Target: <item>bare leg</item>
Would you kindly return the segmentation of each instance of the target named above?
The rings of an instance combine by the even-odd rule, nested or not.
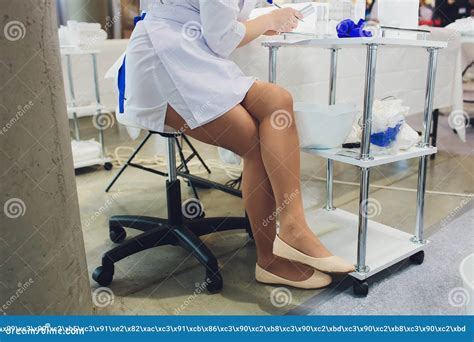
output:
[[[311,276],[313,271],[310,267],[274,256],[272,251],[276,233],[275,219],[271,219],[275,210],[275,198],[262,160],[258,132],[258,124],[241,105],[235,107],[230,111],[212,122],[193,130],[188,129],[184,121],[173,108],[168,107],[166,119],[166,124],[196,139],[205,143],[222,147],[230,150],[244,158],[243,189],[244,202],[251,224],[257,249],[257,261],[260,266],[270,272],[290,280],[297,281],[305,280]]]
[[[309,228],[305,218],[301,191],[300,168],[300,146],[295,123],[292,98],[289,92],[278,86],[269,83],[257,82],[250,90],[242,104],[247,110],[259,123],[260,146],[264,165],[271,183],[280,216],[280,228],[279,235],[282,240],[306,254],[315,257],[326,257],[331,255]]]

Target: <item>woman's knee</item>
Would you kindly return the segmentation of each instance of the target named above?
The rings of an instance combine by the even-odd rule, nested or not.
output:
[[[277,89],[275,90],[276,96],[275,94],[274,104],[276,108],[276,110],[286,110],[292,112],[293,112],[293,104],[294,106],[293,98],[292,94],[287,90],[284,88],[277,86],[276,85]]]
[[[274,84],[268,83],[260,83],[253,93],[244,101],[244,105],[249,112],[260,122],[268,118],[284,115],[287,116],[289,121],[294,122],[293,103],[293,98],[291,93],[284,88]]]

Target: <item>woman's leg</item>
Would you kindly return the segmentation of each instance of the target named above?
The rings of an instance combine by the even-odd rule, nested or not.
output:
[[[306,266],[273,256],[273,244],[276,233],[276,227],[273,215],[276,208],[274,195],[262,160],[258,132],[258,124],[242,106],[238,105],[230,111],[217,119],[201,127],[192,130],[188,129],[184,120],[169,105],[166,117],[166,124],[196,139],[205,143],[222,147],[228,149],[241,156],[244,160],[243,182],[242,186],[245,207],[250,220],[257,248],[257,262],[263,268],[272,273],[293,281],[305,280],[311,276],[313,270]]]
[[[279,235],[282,240],[306,254],[315,257],[326,257],[331,255],[309,228],[305,219],[301,190],[300,169],[300,146],[294,117],[292,96],[288,91],[276,85],[257,81],[250,90],[242,104],[245,109],[259,122],[260,147],[265,168],[271,183],[280,217],[280,228]]]

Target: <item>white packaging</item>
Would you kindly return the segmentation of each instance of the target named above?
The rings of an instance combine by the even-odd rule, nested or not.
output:
[[[315,34],[320,35],[326,35],[330,33],[329,26],[329,5],[326,3],[313,3],[313,6],[315,10],[314,17],[315,15]]]
[[[418,28],[419,12],[419,0],[378,0],[378,17],[380,25],[401,28],[414,29]]]
[[[360,19],[364,19],[365,21],[366,15],[366,0],[356,0],[354,1],[353,2],[353,21],[357,23]]]

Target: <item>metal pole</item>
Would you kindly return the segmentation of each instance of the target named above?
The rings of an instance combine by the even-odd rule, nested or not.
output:
[[[167,143],[167,147],[168,151],[167,156],[168,178],[169,183],[175,182],[177,178],[176,165],[176,156],[175,141],[174,137],[167,137],[166,139]]]
[[[429,142],[430,138],[433,110],[434,89],[436,78],[436,72],[438,57],[438,48],[428,48],[429,56],[429,60],[427,81],[426,90],[426,97],[424,109],[423,129],[421,143],[418,145],[421,147],[429,147]]]
[[[335,48],[331,49],[331,58],[329,88],[329,105],[334,105],[336,102],[336,94],[337,78],[338,56],[338,51],[339,49]]]
[[[370,160],[370,141],[372,118],[372,110],[374,98],[374,94],[376,67],[377,53],[378,45],[369,44],[367,47],[367,55],[366,76],[363,119],[362,136],[361,151],[360,160]],[[359,211],[358,234],[358,246],[356,271],[364,273],[368,272],[369,268],[366,264],[367,232],[368,224],[368,207],[370,176],[370,168],[361,167],[360,188]]]
[[[97,67],[97,60],[96,55],[94,52],[92,55],[93,72],[94,82],[95,89],[96,101],[98,105],[101,105],[100,91],[99,87],[99,83]]]
[[[92,55],[92,61],[93,75],[95,92],[97,107],[98,107],[97,112],[97,122],[101,123],[102,121],[100,117],[102,114],[101,104],[99,84],[98,75],[96,54],[92,52],[91,57]],[[103,159],[106,155],[105,147],[104,130],[101,124],[100,123],[101,127],[99,130],[99,141],[101,145],[102,153],[102,154]]]
[[[376,66],[378,45],[370,44],[367,47],[367,53],[366,76],[365,85],[364,106],[363,119],[362,136],[360,158],[362,160],[370,160],[370,140],[372,124],[372,117],[374,94],[375,77],[376,73]]]
[[[431,147],[429,143],[432,122],[433,104],[438,56],[438,49],[434,48],[428,48],[429,56],[429,60],[427,81],[426,96],[424,112],[423,131],[422,140],[419,146],[425,148]],[[426,184],[426,180],[428,156],[420,156],[418,175],[417,198],[416,225],[416,230],[415,235],[412,240],[417,243],[424,243],[424,211]]]
[[[337,65],[338,49],[333,48],[331,51],[331,64],[330,68],[329,91],[329,105],[334,105],[336,101],[336,95],[337,73]],[[327,177],[326,184],[327,188],[326,197],[326,203],[325,210],[331,211],[335,209],[333,202],[333,177],[334,163],[332,159],[327,159]]]
[[[277,65],[277,57],[278,47],[273,46],[269,46],[269,82],[274,84],[276,83]]]
[[[369,194],[370,174],[370,168],[361,168],[360,192],[359,211],[359,220],[358,241],[357,260],[356,271],[364,273],[369,271],[369,268],[366,264],[367,233],[368,219],[368,198]]]
[[[72,72],[72,68],[71,57],[70,55],[66,55],[66,59],[67,71],[69,87],[69,92],[71,100],[73,107],[77,106],[76,105],[75,93],[74,88]],[[76,140],[80,140],[80,133],[78,120],[77,113],[73,111],[74,132],[74,133]]]

